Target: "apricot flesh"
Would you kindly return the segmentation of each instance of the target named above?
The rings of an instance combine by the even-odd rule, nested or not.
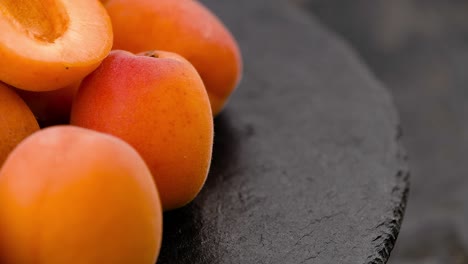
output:
[[[242,67],[242,61],[238,45],[231,34],[218,18],[198,1],[188,0],[106,0],[105,6],[111,18],[114,32],[114,49],[121,49],[136,53],[154,49],[174,52],[180,54],[192,63],[204,81],[210,100],[213,114],[217,115],[223,108],[227,102],[229,97],[236,87],[241,77]]]
[[[158,188],[164,210],[174,209],[183,206],[193,200],[205,182],[211,161],[213,138],[213,120],[208,97],[202,81],[195,69],[187,60],[173,53],[159,51],[146,53],[146,56],[139,56],[123,51],[112,51],[98,68],[83,80],[72,106],[71,124],[109,133],[125,140],[139,152],[149,166]]]
[[[1,0],[0,5],[0,80],[17,88],[34,91],[42,91],[58,89],[79,81],[96,68],[112,48],[113,36],[111,23],[108,15],[100,2],[95,0],[30,0],[26,1],[10,0]]]
[[[0,82],[0,168],[10,152],[25,138],[34,132],[39,130],[39,126],[33,114],[26,104],[14,91],[14,89]]]
[[[105,263],[122,264],[136,263],[145,264],[154,264],[159,253],[162,231],[162,213],[157,191],[148,168],[137,152],[125,142],[112,136],[81,128],[69,126],[58,126],[45,129],[35,133],[23,141],[11,154],[0,171],[0,264],[39,263],[55,264],[74,263],[101,264]]]

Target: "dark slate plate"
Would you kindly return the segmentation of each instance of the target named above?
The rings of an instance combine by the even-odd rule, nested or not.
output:
[[[184,208],[166,213],[164,217],[164,235],[159,264],[191,263],[385,263],[396,239],[402,218],[408,187],[408,174],[404,155],[399,143],[398,119],[389,93],[373,78],[350,49],[290,2],[276,0],[203,0],[227,24],[239,41],[245,61],[244,79],[227,108],[215,121],[215,141],[213,163],[207,183],[195,201]]]

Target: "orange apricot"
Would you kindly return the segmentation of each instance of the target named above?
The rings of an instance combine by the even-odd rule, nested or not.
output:
[[[23,264],[42,263],[52,264],[77,263],[98,264],[108,263],[117,264],[154,264],[159,253],[162,234],[162,212],[158,194],[149,170],[137,152],[125,142],[115,137],[90,130],[71,126],[57,126],[44,129],[25,139],[9,156],[0,172],[0,264]]]
[[[192,63],[204,81],[210,100],[213,114],[217,115],[224,107],[229,97],[236,87],[241,77],[242,63],[240,52],[237,43],[231,34],[218,18],[198,1],[190,0],[106,0],[105,6],[111,18],[114,32],[114,49],[122,49],[137,53],[153,49],[170,51],[180,54]]]
[[[79,81],[96,68],[109,52],[112,46],[113,39],[112,26],[108,15],[100,2],[95,0],[30,0],[26,1],[8,0],[1,0],[0,5],[0,80],[17,88],[34,91],[55,90]]]
[[[71,107],[74,97],[79,87],[80,81],[71,85],[66,86],[66,87],[51,91],[39,92],[28,91],[19,89],[16,90],[17,94],[24,100],[31,110],[42,127],[61,124],[68,124],[69,122]]]
[[[205,182],[211,161],[213,138],[213,121],[208,97],[202,81],[195,69],[187,60],[175,54],[167,52],[150,52],[145,56],[139,56],[123,51],[112,51],[99,67],[83,80],[72,106],[71,124],[109,133],[125,140],[138,151],[149,166],[158,188],[164,210],[174,209],[183,206],[193,200]]]
[[[26,104],[14,91],[14,89],[0,82],[0,168],[3,163],[11,151],[15,148],[18,143],[31,134],[39,129],[39,126],[33,114]]]

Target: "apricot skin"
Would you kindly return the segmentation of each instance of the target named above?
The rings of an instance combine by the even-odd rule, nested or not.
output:
[[[183,206],[193,200],[205,182],[211,161],[213,138],[213,121],[208,97],[202,81],[193,66],[183,58],[173,53],[155,52],[150,56],[137,56],[125,51],[112,51],[99,68],[83,80],[72,107],[71,124],[112,134],[125,140],[140,153],[148,165],[157,184],[164,211]]]
[[[31,263],[64,264],[101,264],[105,263],[122,264],[136,263],[147,264],[154,264],[158,256],[162,233],[162,213],[157,191],[148,168],[135,150],[118,138],[86,129],[69,126],[56,126],[39,131],[24,140],[11,154],[0,171],[0,264],[27,264]]]
[[[0,168],[8,155],[20,141],[39,129],[39,126],[33,114],[26,104],[14,91],[14,89],[0,82]]]
[[[41,127],[45,127],[49,126],[69,123],[72,102],[81,82],[78,82],[53,91],[35,92],[18,89],[16,89],[17,94],[24,100],[31,110],[38,121]]]
[[[227,102],[229,97],[236,87],[241,77],[242,67],[242,61],[238,45],[231,34],[217,17],[200,3],[192,0],[106,0],[105,6],[111,18],[114,35],[114,49],[121,49],[136,53],[154,49],[170,51],[181,55],[191,62],[198,72],[203,80],[210,99],[213,114],[217,115],[223,108]]]

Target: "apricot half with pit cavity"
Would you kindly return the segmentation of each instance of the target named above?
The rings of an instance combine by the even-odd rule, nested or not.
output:
[[[112,28],[109,16],[100,2],[96,0],[30,0],[26,1],[10,0],[1,0],[0,5],[0,80],[17,88],[34,91],[55,90],[79,81],[96,68],[109,52],[112,46],[113,38]]]

